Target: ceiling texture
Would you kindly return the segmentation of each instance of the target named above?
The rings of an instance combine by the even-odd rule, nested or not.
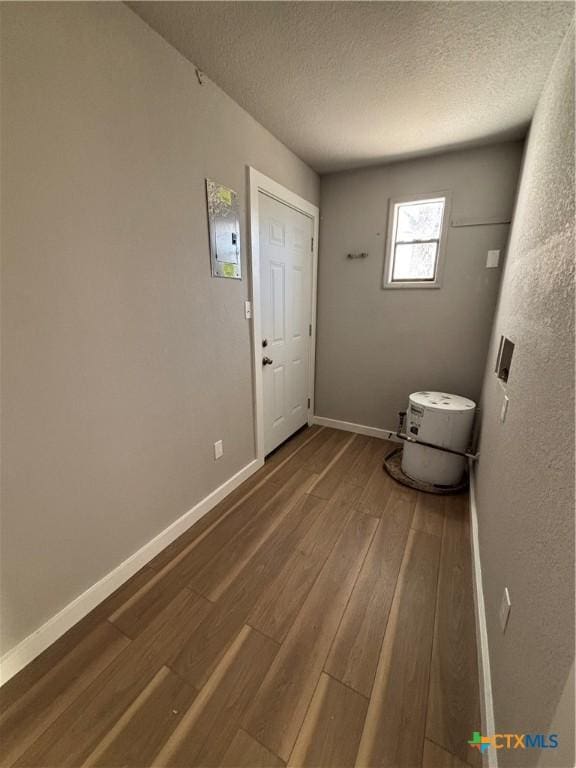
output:
[[[380,163],[456,148],[524,136],[546,77],[575,10],[572,2],[465,0],[413,2],[177,2],[165,1],[128,2],[128,6],[302,159],[320,173]]]

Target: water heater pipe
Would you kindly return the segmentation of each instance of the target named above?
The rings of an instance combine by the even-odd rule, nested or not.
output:
[[[436,450],[453,454],[472,460],[477,460],[480,455],[479,453],[471,454],[473,453],[459,451],[435,445],[418,439],[399,432],[394,432],[394,436],[401,440],[417,444],[434,449]]]
[[[429,443],[408,435],[402,432],[406,415],[406,411],[401,411],[399,414],[399,429],[394,434],[398,439],[428,447],[440,451],[460,456],[474,461],[478,460],[480,454],[460,451],[443,447]]]

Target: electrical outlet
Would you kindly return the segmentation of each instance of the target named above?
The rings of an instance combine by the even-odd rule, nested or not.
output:
[[[509,592],[507,587],[505,587],[503,593],[499,613],[499,619],[502,632],[505,633],[507,625],[511,608],[511,602]]]
[[[497,268],[499,265],[500,254],[500,250],[488,250],[487,255],[486,268]]]
[[[252,317],[252,306],[251,301],[245,301],[245,319],[251,319]]]
[[[506,395],[504,395],[500,416],[500,419],[501,423],[504,423],[506,419],[508,409],[509,401],[509,397]]]
[[[215,461],[223,456],[223,444],[222,440],[220,440],[214,443],[214,455]]]

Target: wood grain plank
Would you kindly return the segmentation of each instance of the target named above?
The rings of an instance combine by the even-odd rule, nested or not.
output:
[[[292,475],[300,469],[306,467],[313,473],[319,474],[316,470],[311,469],[308,465],[316,453],[329,441],[333,434],[334,430],[323,428],[310,441],[276,469],[271,477],[276,484],[281,485],[287,481]]]
[[[420,530],[427,533],[441,537],[444,523],[444,511],[447,497],[445,496],[421,492],[417,492],[417,498],[414,519],[412,525],[416,530]]]
[[[358,509],[364,513],[376,517],[381,517],[384,511],[393,488],[397,485],[384,470],[380,463],[374,469],[366,486],[365,487],[358,503]]]
[[[314,497],[304,496],[290,511],[268,541],[245,566],[221,597],[181,651],[170,663],[171,668],[199,689],[203,686],[223,654],[246,620],[250,612],[260,596],[285,563],[300,539],[304,536],[324,505],[323,501]]]
[[[350,519],[299,613],[258,693],[251,711],[243,725],[249,733],[283,760],[287,760],[293,747],[334,636],[377,525],[377,521],[367,516],[357,513]]]
[[[206,530],[191,542],[160,570],[152,571],[153,575],[136,591],[118,606],[110,615],[110,620],[117,626],[123,626],[127,632],[138,633],[154,613],[157,598],[163,595],[163,585],[167,586],[167,593],[173,594],[173,586],[187,584],[198,571],[217,555],[219,550],[245,526],[262,506],[281,490],[276,485],[269,483],[262,486],[233,509],[221,522]]]
[[[140,768],[151,764],[154,756],[173,732],[196,696],[196,691],[179,678],[166,667],[162,667],[143,690],[123,713],[85,761],[83,767],[99,766],[103,768],[121,767],[130,768]]]
[[[194,590],[214,601],[219,598],[250,559],[272,534],[299,499],[307,492],[316,478],[305,469],[300,469],[280,489],[271,499],[255,512],[251,520],[229,541],[220,549],[218,556],[214,558],[192,579],[191,584]]]
[[[325,668],[331,675],[365,696],[370,696],[383,638],[411,523],[415,502],[414,496],[408,497],[393,490],[347,607],[326,663]]]
[[[53,668],[37,681],[10,706],[3,710],[0,720],[1,765],[11,765],[41,735],[118,655],[129,644],[129,640],[110,624],[103,622],[97,626],[55,664]]]
[[[240,719],[250,704],[278,649],[278,645],[245,625],[228,649],[204,687],[185,714],[179,724],[153,760],[153,766],[180,766],[185,765],[218,766],[238,730]]]
[[[347,471],[349,470],[368,441],[367,437],[360,435],[353,435],[349,440],[344,443],[339,452],[318,478],[311,488],[310,493],[326,500],[330,499],[343,481]]]
[[[436,537],[411,529],[386,631],[356,763],[357,767],[382,766],[389,768],[401,768],[420,765],[422,759],[433,632],[440,540]]]
[[[321,475],[338,453],[345,443],[349,441],[350,437],[350,433],[337,430],[330,430],[328,438],[321,447],[314,451],[312,455],[308,458],[305,457],[303,466],[314,474]]]
[[[165,605],[183,589],[186,585],[178,569],[170,569],[153,575],[140,590],[129,598],[109,616],[109,621],[127,636],[132,639],[138,636],[155,618]]]
[[[350,768],[354,763],[368,706],[367,699],[324,673],[321,676],[288,764],[293,768]]]
[[[217,525],[224,520],[226,516],[242,502],[248,498],[265,479],[261,477],[255,477],[265,468],[263,467],[229,494],[174,541],[166,547],[154,558],[150,561],[149,566],[156,571],[160,571],[186,550],[193,547],[195,543],[199,538],[204,536]]]
[[[266,459],[265,467],[268,466],[272,472],[274,471],[295,454],[299,452],[314,438],[326,428],[317,425],[313,425],[305,428],[297,433],[287,441],[274,450]]]
[[[388,441],[368,436],[368,440],[360,454],[345,474],[345,481],[363,488],[367,485],[374,470],[378,466],[382,466],[386,454],[392,450],[394,444]]]
[[[467,741],[471,733],[480,727],[478,675],[475,634],[475,625],[467,495],[447,497],[446,513],[442,543],[442,554],[439,573],[438,594],[426,734],[428,738],[462,759],[476,765],[482,764],[478,750],[470,750]]]
[[[227,496],[183,534],[154,558],[148,565],[155,570],[160,570],[203,534],[217,524],[243,501],[247,500],[261,484],[269,480],[276,471],[293,455],[294,455],[324,428],[314,425],[303,429],[281,446],[270,456],[266,458],[264,466],[262,467]]]
[[[242,502],[223,520],[216,526],[201,540],[178,562],[176,566],[183,579],[187,580],[191,584],[194,578],[221,550],[228,543],[248,524],[266,508],[268,503],[281,492],[283,487],[268,481]]]
[[[424,746],[424,752],[422,764],[422,768],[468,768],[468,763],[463,762],[456,756],[448,752],[441,747],[426,738]]]
[[[42,677],[50,672],[55,666],[78,646],[95,628],[99,624],[105,622],[109,614],[115,610],[148,582],[155,575],[153,570],[145,567],[133,576],[41,654],[0,688],[0,710],[5,711],[39,681]]]
[[[283,761],[259,743],[243,730],[239,728],[222,761],[222,768],[280,768],[286,764]]]
[[[211,603],[183,589],[167,606],[136,640],[132,641],[114,660],[98,678],[84,691],[80,700],[74,702],[53,722],[18,760],[15,765],[36,768],[41,765],[63,767],[81,765],[130,704],[147,686],[171,653],[177,648],[205,615]]]
[[[322,508],[306,534],[266,590],[257,601],[248,619],[249,624],[278,642],[283,641],[316,578],[348,519],[359,496],[360,490],[354,486],[346,484],[341,486],[330,501]]]
[[[197,521],[149,562],[149,567],[156,571],[160,571],[173,561],[178,555],[182,555],[189,548],[193,548],[197,540],[205,535],[217,525],[236,507],[253,493],[255,489],[246,489],[243,484],[228,495],[218,504]]]

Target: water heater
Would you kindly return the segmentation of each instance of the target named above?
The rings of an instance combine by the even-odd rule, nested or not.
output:
[[[457,451],[465,451],[469,448],[476,405],[472,400],[457,395],[425,391],[410,394],[406,419],[405,432],[407,436],[437,446]],[[415,480],[441,486],[456,486],[461,482],[466,464],[466,458],[456,455],[406,441],[403,448],[402,469],[405,474]]]

